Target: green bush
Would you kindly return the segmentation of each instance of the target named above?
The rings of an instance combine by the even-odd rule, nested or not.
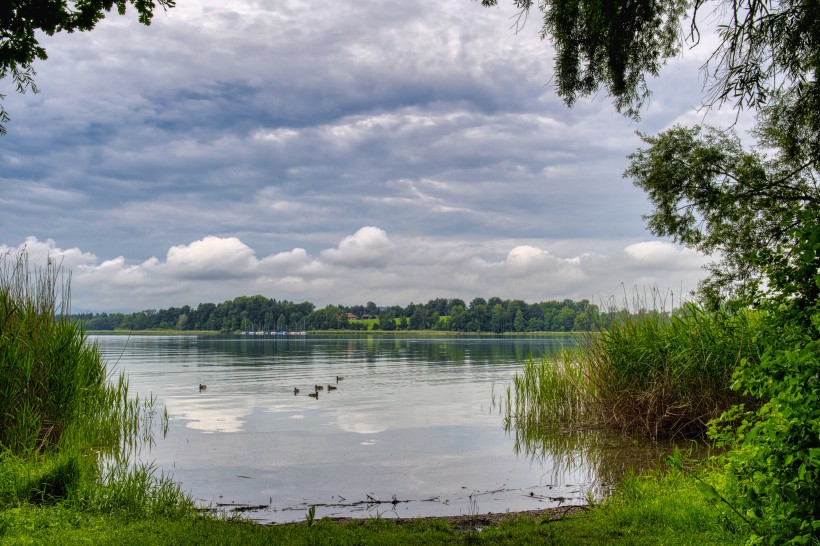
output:
[[[735,408],[713,424],[710,433],[721,444],[732,448],[725,457],[727,478],[724,494],[749,520],[754,532],[749,543],[786,544],[820,544],[820,335],[820,225],[817,212],[808,210],[801,215],[802,223],[791,230],[793,252],[780,254],[787,257],[770,267],[770,294],[763,306],[767,313],[765,343],[769,346],[759,361],[743,359],[734,374],[734,388],[764,402],[756,412],[742,407]]]

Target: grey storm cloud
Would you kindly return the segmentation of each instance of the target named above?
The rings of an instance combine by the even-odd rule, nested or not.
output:
[[[441,296],[469,298],[491,294],[530,300],[610,293],[622,283],[695,284],[705,258],[664,241],[651,239],[640,216],[650,211],[645,197],[622,177],[627,155],[639,145],[636,129],[652,132],[694,117],[701,90],[697,70],[703,60],[689,51],[651,83],[657,94],[639,125],[616,114],[604,95],[567,109],[552,92],[550,46],[539,39],[536,20],[515,33],[513,5],[485,9],[477,2],[397,1],[201,0],[158,14],[150,28],[136,24],[132,15],[107,17],[93,32],[42,37],[50,58],[36,66],[41,93],[18,95],[0,85],[13,120],[0,144],[0,246],[59,253],[74,272],[74,298],[89,310],[109,310],[189,304],[252,293],[319,303],[376,301],[401,304]]]

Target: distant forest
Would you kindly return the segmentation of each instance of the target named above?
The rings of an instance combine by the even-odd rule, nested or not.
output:
[[[228,332],[339,330],[431,330],[496,333],[550,331],[559,332],[588,331],[607,326],[612,322],[615,312],[602,313],[597,306],[586,300],[549,301],[530,304],[520,300],[503,300],[497,297],[473,299],[469,304],[460,299],[433,299],[424,304],[410,304],[405,307],[399,306],[379,307],[373,302],[354,306],[332,305],[319,309],[310,302],[297,303],[258,296],[250,297],[243,296],[219,304],[203,303],[194,308],[187,306],[156,310],[150,309],[132,313],[92,313],[72,315],[73,319],[82,322],[86,330],[198,330]]]

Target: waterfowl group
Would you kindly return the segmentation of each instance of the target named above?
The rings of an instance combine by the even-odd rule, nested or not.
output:
[[[324,385],[315,384],[313,388],[313,392],[308,393],[308,396],[318,399],[319,395],[319,391],[326,389]],[[337,390],[339,388],[335,385],[327,384],[327,391]],[[300,393],[300,389],[298,387],[294,387],[293,392],[294,395],[298,395]],[[345,378],[341,376],[335,376],[337,383]]]

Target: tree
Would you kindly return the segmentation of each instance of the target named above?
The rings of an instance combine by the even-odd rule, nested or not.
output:
[[[412,315],[411,315],[409,323],[409,328],[413,330],[421,330],[429,328],[428,322],[428,318],[425,307],[422,305],[416,305]]]
[[[626,175],[647,192],[655,209],[648,217],[650,230],[702,251],[721,255],[701,291],[712,304],[740,296],[740,303],[759,306],[765,349],[758,359],[742,359],[734,373],[734,387],[761,400],[760,409],[746,413],[741,406],[728,413],[712,436],[733,448],[727,455],[724,492],[753,530],[750,543],[803,544],[820,542],[820,487],[818,370],[820,366],[820,222],[818,186],[820,151],[820,3],[816,0],[693,0],[688,31],[681,23],[689,6],[687,0],[544,0],[537,5],[544,15],[542,37],[550,37],[556,49],[555,87],[568,106],[605,86],[619,111],[637,119],[649,92],[644,75],[657,75],[660,66],[686,43],[700,45],[699,23],[708,5],[715,8],[711,16],[717,24],[717,45],[702,69],[707,92],[703,102],[707,109],[729,103],[736,109],[752,108],[758,121],[754,135],[767,153],[744,150],[736,134],[705,127],[676,127],[655,137],[641,136],[650,147],[633,154]],[[512,0],[524,17],[533,6],[533,0]],[[481,0],[484,5],[496,5],[498,0]]]
[[[636,0],[628,2],[608,0],[546,0],[537,4],[543,16],[542,37],[551,41],[556,49],[555,78],[557,92],[570,107],[579,98],[607,89],[618,111],[637,119],[649,93],[645,75],[657,75],[663,64],[684,46],[700,47],[713,41],[701,41],[700,23],[706,18],[717,25],[717,44],[702,69],[707,92],[702,101],[706,109],[729,104],[734,108],[755,110],[759,121],[755,134],[760,144],[775,151],[769,158],[743,149],[737,136],[708,128],[675,128],[656,137],[641,135],[650,148],[634,154],[627,175],[649,194],[656,210],[649,217],[649,227],[656,235],[669,236],[700,251],[723,253],[723,260],[712,268],[712,275],[703,289],[714,298],[739,289],[748,292],[761,283],[764,264],[776,258],[775,251],[801,210],[817,206],[817,165],[820,158],[820,2],[804,0]],[[512,0],[524,20],[534,6],[533,0]],[[746,250],[761,248],[770,255],[764,260],[750,259]],[[498,0],[481,0],[484,6],[496,5]],[[743,264],[755,265],[747,274]]]
[[[493,305],[490,319],[489,326],[490,331],[497,333],[504,333],[505,313],[501,303],[497,303]],[[493,301],[492,297],[490,301]]]
[[[817,162],[812,160],[795,164],[778,144],[777,129],[769,117],[762,117],[756,132],[770,148],[779,152],[771,159],[753,151],[745,151],[736,133],[707,127],[688,128],[677,126],[654,137],[641,135],[649,147],[630,155],[631,163],[625,175],[646,192],[655,210],[646,217],[650,230],[658,236],[670,236],[679,242],[708,254],[717,254],[722,258],[710,266],[711,276],[702,286],[703,293],[713,303],[739,294],[747,301],[756,301],[759,287],[764,286],[770,264],[782,259],[784,246],[791,236],[791,230],[801,222],[803,210],[820,208]]]
[[[527,324],[520,308],[516,312],[515,317],[513,323],[513,328],[515,332],[522,332],[526,330],[526,326]]]
[[[136,8],[139,22],[145,25],[150,25],[156,6],[166,9],[175,7],[175,0],[78,0],[70,3],[66,0],[4,0],[0,5],[0,80],[10,76],[18,92],[23,93],[29,90],[36,93],[38,89],[34,80],[35,72],[33,66],[35,60],[47,60],[46,49],[41,46],[37,38],[37,33],[42,32],[50,36],[58,32],[89,31],[115,7],[120,15],[125,14],[128,3]],[[0,95],[0,135],[7,133],[4,124],[11,120],[2,105],[4,95]]]
[[[575,322],[576,313],[571,307],[563,307],[555,316],[552,321],[552,331],[568,332],[572,330]]]
[[[381,330],[391,331],[398,329],[395,320],[395,315],[392,309],[387,309],[380,314],[379,319],[379,326]]]
[[[731,101],[736,108],[760,108],[773,102],[774,97],[787,95],[792,107],[784,123],[791,137],[805,136],[804,129],[816,137],[820,123],[820,6],[811,0],[674,0],[547,0],[537,3],[543,17],[541,36],[550,39],[555,49],[555,82],[557,93],[571,107],[577,98],[596,94],[602,86],[609,92],[618,111],[636,118],[650,93],[645,75],[656,76],[667,59],[675,57],[684,45],[692,47],[701,45],[699,22],[706,18],[717,23],[719,38],[710,58],[703,68],[707,93],[704,104],[711,107]],[[519,21],[525,21],[534,4],[533,0],[512,0],[520,12]],[[499,0],[482,0],[483,6],[496,6]],[[683,21],[691,16],[688,26]]]

